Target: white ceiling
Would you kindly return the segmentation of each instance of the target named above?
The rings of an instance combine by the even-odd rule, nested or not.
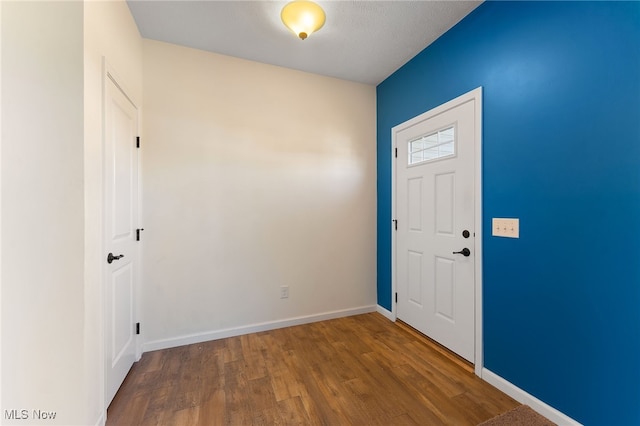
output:
[[[325,10],[327,17],[323,28],[302,41],[290,32],[280,21],[280,11],[287,1],[222,1],[212,0],[202,1],[128,0],[129,7],[143,37],[265,63],[372,85],[378,84],[453,26],[479,5],[480,1],[381,1],[363,0],[355,1],[315,0]]]

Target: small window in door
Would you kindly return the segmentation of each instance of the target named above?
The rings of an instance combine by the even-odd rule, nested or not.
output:
[[[455,155],[455,126],[451,126],[433,133],[427,134],[408,142],[408,161],[410,165],[451,156]]]

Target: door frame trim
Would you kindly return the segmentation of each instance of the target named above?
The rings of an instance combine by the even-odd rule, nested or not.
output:
[[[475,319],[474,370],[476,375],[481,377],[483,368],[483,335],[482,310],[482,212],[482,87],[478,87],[441,105],[427,111],[400,124],[395,126],[391,129],[392,187],[392,218],[397,220],[397,171],[395,153],[397,146],[397,134],[403,130],[464,103],[471,101],[475,102],[475,123],[474,130],[475,136],[474,157],[474,219],[475,233],[474,244],[475,262],[474,275]],[[397,304],[395,300],[395,295],[397,291],[397,234],[394,229],[394,223],[390,223],[392,235],[392,308],[391,312],[393,321],[397,320]]]

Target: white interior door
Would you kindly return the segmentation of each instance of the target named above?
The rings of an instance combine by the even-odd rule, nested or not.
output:
[[[137,129],[137,110],[135,106],[109,75],[106,79],[105,102],[105,215],[104,219],[105,233],[105,316],[106,406],[110,403],[134,362],[136,357],[135,332],[135,298],[138,262],[136,242],[137,210],[138,202],[137,179],[138,161],[136,145]]]
[[[396,217],[397,221],[396,256],[397,317],[471,362],[475,362],[475,201],[474,196],[475,186],[476,100],[461,97],[394,128],[394,137],[397,150],[396,165]]]

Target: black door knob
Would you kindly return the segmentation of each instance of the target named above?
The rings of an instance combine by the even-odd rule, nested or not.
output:
[[[117,260],[124,257],[124,255],[123,254],[116,256],[115,256],[111,253],[109,253],[107,257],[107,261],[110,265],[114,260]]]
[[[471,253],[469,249],[467,248],[463,248],[462,250],[457,252],[453,252],[453,254],[461,254],[465,256],[466,257],[470,256]]]

